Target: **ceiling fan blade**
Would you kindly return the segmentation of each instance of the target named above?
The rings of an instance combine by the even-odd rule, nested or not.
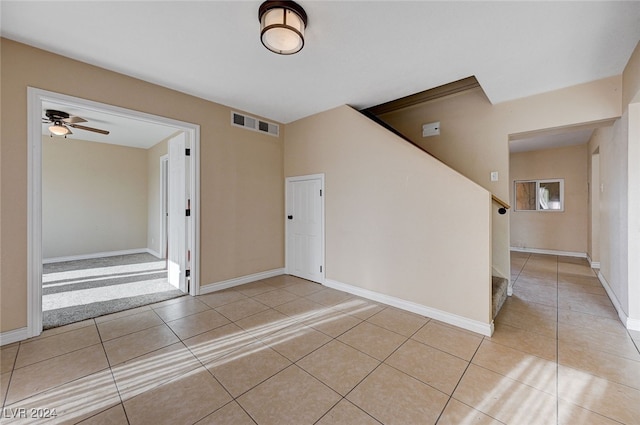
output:
[[[62,119],[63,122],[70,124],[74,124],[83,122],[87,122],[87,120],[80,117],[74,116],[70,116],[72,117]]]
[[[68,123],[67,125],[71,127],[79,129],[93,132],[101,134],[108,135],[109,131],[98,129],[77,124]]]

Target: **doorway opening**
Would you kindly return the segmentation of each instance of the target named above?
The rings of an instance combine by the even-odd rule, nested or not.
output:
[[[62,292],[65,287],[79,289],[78,294],[87,295],[95,288],[86,288],[89,280],[101,280],[103,291],[110,279],[115,282],[110,289],[114,289],[126,280],[133,281],[140,276],[157,280],[159,273],[167,277],[167,263],[173,264],[183,276],[182,285],[174,284],[174,290],[196,295],[199,287],[198,277],[199,177],[199,126],[192,124],[38,89],[28,88],[29,179],[28,184],[28,337],[36,336],[43,330],[43,296]],[[149,210],[155,210],[153,222],[129,220],[126,216],[135,214],[126,208],[116,211],[107,211],[110,200],[109,195],[132,180],[114,178],[110,186],[99,188],[87,183],[86,191],[98,193],[98,202],[105,201],[95,209],[85,208],[78,217],[87,221],[88,227],[77,234],[67,237],[67,246],[56,252],[48,242],[50,222],[43,228],[45,216],[57,194],[48,197],[43,206],[46,187],[43,183],[43,155],[49,136],[43,137],[42,113],[53,106],[59,110],[79,111],[93,118],[90,122],[94,127],[103,127],[128,120],[134,127],[155,126],[171,135],[181,137],[182,162],[187,154],[184,146],[188,147],[190,167],[183,167],[183,194],[190,196],[180,201],[174,196],[173,202],[178,202],[182,217],[174,217],[174,228],[179,234],[163,233],[163,229],[169,229],[170,218],[163,214],[163,209],[169,208],[171,201],[168,189],[163,188],[163,165],[165,184],[172,166],[168,159],[163,163],[159,154],[153,162],[157,170],[153,182],[156,197],[150,201]],[[60,268],[57,282],[49,287],[57,289],[43,291],[43,284],[51,283],[49,277],[43,282],[43,259],[49,264],[63,265],[63,261],[87,261],[94,277],[84,278],[69,275],[70,269]],[[81,240],[93,228],[103,231],[97,239],[108,239],[114,234],[113,241],[94,240],[92,246],[74,246],[74,239]],[[55,140],[62,147],[66,141],[67,156],[72,145],[79,146],[79,140],[91,137],[74,127],[74,136]],[[163,249],[172,238],[184,241],[182,260],[168,257],[172,252]],[[83,160],[81,155],[75,159],[74,169],[87,168],[90,173],[91,154]],[[138,150],[117,142],[121,161],[129,159],[130,153]],[[136,196],[129,193],[128,203],[136,204]],[[105,147],[104,143],[94,143],[90,140],[84,144]],[[172,137],[165,137],[167,148],[173,143]],[[71,206],[71,212],[82,207],[74,202]],[[123,138],[113,130],[114,141]],[[58,213],[56,219],[69,219]],[[121,259],[120,265],[112,263]],[[118,231],[122,232],[119,242]],[[131,239],[122,245],[124,239]]]

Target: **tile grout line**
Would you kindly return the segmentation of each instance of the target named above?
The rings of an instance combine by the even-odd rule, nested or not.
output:
[[[118,339],[124,337],[140,332],[146,331],[155,327],[162,326],[160,325],[166,324],[161,317],[156,314],[154,310],[149,310],[154,313],[162,323],[152,324],[146,327],[141,328],[134,331],[130,331],[121,335],[114,337],[108,339],[102,340],[102,336],[100,336],[102,342],[105,343],[113,341]],[[134,315],[126,316],[121,319],[132,319],[134,316],[147,313],[148,312],[141,312]],[[113,322],[111,321],[106,322],[96,323],[98,330],[99,330],[101,324],[106,323]],[[121,320],[119,319],[113,319],[116,320]]]
[[[164,325],[175,335],[179,342],[195,359],[200,366],[204,368],[229,396],[231,400],[203,417],[195,421],[197,422],[216,412],[229,404],[229,403],[236,402],[245,413],[253,420],[253,417],[238,403],[236,399],[218,379],[213,374],[200,359],[184,342],[168,324],[162,317],[158,315],[163,322]],[[199,368],[194,366],[194,368],[186,371],[182,374],[174,377],[147,390],[145,392],[153,390],[169,383],[174,382],[197,369]],[[116,387],[121,400],[122,405],[128,422],[128,417],[118,388],[116,383]],[[160,348],[149,353],[146,353],[140,356],[134,357],[136,358],[158,351],[171,345],[178,344],[176,343]],[[194,313],[174,320],[179,320],[183,318],[192,316],[198,313]],[[212,307],[203,302],[209,309],[218,312]],[[211,329],[213,330],[226,325],[227,324]],[[132,399],[144,393],[142,393],[130,398]],[[236,323],[231,321],[230,321],[230,323]],[[114,378],[114,384],[115,382],[115,376]],[[241,349],[242,347],[237,348]],[[196,336],[201,334],[197,334]],[[134,359],[130,359],[129,361]]]
[[[16,368],[15,363],[17,363],[17,356],[12,371],[18,370],[33,366],[41,363],[77,352],[103,343],[100,339],[99,341],[76,349],[49,357],[41,360],[22,366]]]
[[[385,364],[385,361],[390,357],[408,341],[427,324],[430,320],[424,324],[409,337],[406,337],[407,339],[395,349],[384,359],[380,360],[374,357],[369,354],[362,351],[357,348],[352,346],[346,342],[338,341],[357,351],[366,355],[372,358],[380,363],[368,373],[359,381],[345,394],[344,399],[363,382],[375,371],[383,364]],[[408,376],[411,376],[401,371],[398,371]],[[389,365],[386,366],[399,370]],[[375,324],[367,322],[367,323],[377,326]],[[383,329],[387,330],[384,327]],[[367,320],[363,321],[364,322]]]
[[[395,370],[398,370],[389,365],[386,365],[385,362],[394,353],[408,341],[412,337],[409,337],[386,357],[384,360],[379,360],[364,352],[355,347],[352,347],[351,345],[341,341],[338,341],[359,352],[371,357],[377,361],[379,361],[379,364],[375,367],[360,380],[343,396],[342,395],[343,399],[344,399],[352,404],[380,423],[377,419],[367,412],[365,411],[361,408],[346,398],[360,385],[370,376],[384,364],[389,367],[391,367]],[[423,325],[417,330],[412,334],[412,336],[414,335],[421,329],[426,325],[426,323]],[[411,377],[411,376],[401,371],[398,371],[406,375]],[[366,322],[373,325],[375,325],[372,323]],[[363,322],[367,321],[368,320],[363,320]],[[384,330],[385,328],[380,327]],[[375,316],[375,314],[372,316],[371,317]],[[432,388],[434,387],[429,386]]]
[[[184,344],[183,340],[178,337],[183,344],[196,359],[207,371],[221,386],[224,390],[228,393],[232,400],[228,403],[222,406],[205,416],[205,417],[210,415],[232,402],[234,402],[239,405],[242,410],[255,422],[255,419],[245,409],[239,402],[238,399],[244,395],[258,386],[289,368],[294,365],[317,381],[326,386],[333,391],[337,393],[336,391],[298,365],[297,366],[297,362],[303,358],[323,347],[335,339],[329,335],[327,335],[330,339],[325,343],[315,349],[311,352],[294,362],[273,348],[268,344],[261,338],[254,335],[251,335],[256,341],[262,344],[267,348],[274,351],[291,363],[284,368],[276,372],[272,375],[259,382],[236,397],[233,396],[229,391],[215,376],[211,370],[209,370],[199,357],[188,347]],[[211,309],[217,312],[230,321],[228,322],[237,326],[244,332],[251,334],[252,333],[243,328],[223,314],[219,312],[213,307],[207,305]],[[267,305],[268,309],[243,317],[237,320],[242,320],[246,318],[251,317],[269,310],[273,311],[278,312],[275,308]],[[302,322],[293,318],[292,316],[285,315],[296,322],[296,323],[305,326],[309,326]],[[245,346],[241,347],[238,347],[238,349],[224,355],[225,356],[241,349]],[[299,299],[305,298],[304,297],[294,294]],[[249,299],[253,299],[253,297],[244,295]],[[253,300],[262,304],[259,300]],[[323,308],[330,308],[327,306],[323,306]],[[257,293],[255,296],[262,295]],[[331,410],[335,405],[328,409]],[[310,326],[308,327],[312,329],[315,329]],[[316,331],[322,333],[322,332],[316,330]],[[207,331],[202,333],[209,332]],[[289,325],[288,327],[293,325]]]
[[[8,397],[14,371],[15,371],[15,367],[22,342],[18,342],[18,349],[16,352],[15,358],[14,358],[9,378],[9,382],[7,383],[7,387],[6,392],[2,400],[2,406],[3,412],[6,405],[6,401]]]
[[[299,359],[297,361],[293,362],[287,358],[291,363],[287,366],[270,377],[265,379],[237,397],[234,397],[229,394],[232,400],[229,401],[207,415],[205,417],[211,415],[234,401],[239,405],[243,412],[247,414],[252,421],[257,421],[244,408],[238,403],[238,398],[242,396],[267,380],[270,379],[295,364],[299,368],[307,374],[323,384],[325,386],[333,391],[337,393],[338,392],[317,378],[312,374],[297,364],[299,361],[310,355],[333,341],[340,342],[338,343],[344,344],[354,349],[359,352],[371,357],[371,356],[364,352],[350,345],[338,340],[338,338],[351,330],[355,327],[364,322],[366,322],[371,325],[377,326],[385,330],[401,335],[396,332],[376,324],[368,321],[370,319],[380,312],[377,312],[368,318],[363,320],[356,316],[352,316],[360,320],[360,322],[343,332],[338,336],[334,337],[314,328],[306,323],[300,320],[294,320],[298,323],[302,325],[307,326],[323,334],[327,335],[330,338],[327,342],[316,348]],[[363,412],[377,422],[379,421],[376,419],[367,412],[347,399],[346,397],[360,385],[365,380],[373,373],[380,368],[380,365],[384,363],[385,365],[390,367],[396,370],[405,375],[425,384],[430,387],[432,386],[423,382],[418,378],[412,375],[401,370],[397,369],[392,366],[385,363],[392,356],[399,350],[408,343],[409,340],[426,345],[437,350],[442,352],[447,353],[447,352],[435,347],[431,347],[428,343],[424,343],[416,340],[412,340],[412,337],[427,325],[432,319],[426,318],[427,322],[421,325],[411,336],[407,337],[403,334],[402,336],[406,338],[403,342],[388,355],[384,360],[380,361],[378,365],[361,380],[356,384],[347,392],[345,396],[343,396],[339,393],[340,396],[338,401],[332,406],[327,410],[324,413],[315,423],[317,423],[320,421],[343,400],[344,400],[351,405],[356,407],[358,410]],[[435,422],[442,420],[444,413],[448,406],[451,405],[451,399],[454,398],[453,395],[459,386],[462,380],[465,376],[479,351],[480,346],[482,345],[484,341],[489,341],[489,338],[486,337],[482,337],[481,341],[471,357],[456,384],[439,414]],[[560,403],[559,390],[560,386],[559,377],[559,326],[556,326],[555,334],[556,336],[555,340],[556,344],[556,362],[555,369],[556,381],[555,385],[556,389],[556,411],[557,419],[556,423],[560,423]],[[560,293],[564,293],[560,290],[559,283],[559,278],[560,274],[559,269],[559,257],[555,256],[556,260],[556,302],[557,300],[555,313],[556,319],[556,324],[559,325],[559,318],[561,313],[559,303],[559,297]],[[176,335],[178,339],[197,360],[201,366],[205,366],[202,360],[198,358],[190,348],[186,346],[183,339],[182,339]],[[17,351],[11,371],[11,377],[15,369],[15,365],[21,349],[25,349],[18,344],[18,351]],[[105,342],[102,341],[102,337],[100,332],[98,328],[98,333],[99,339],[102,345],[103,350],[106,354]],[[212,373],[211,371],[207,369],[208,371],[213,377],[225,390],[228,394],[228,392],[225,387],[217,379]],[[514,280],[515,284],[523,272],[524,271],[525,265]],[[121,395],[116,383],[116,387],[120,400],[120,404],[124,407]],[[265,340],[255,339],[265,344],[266,347],[273,349],[269,344],[264,341]],[[204,303],[207,307],[207,311],[211,310],[218,311],[213,307],[209,306],[208,304]],[[115,380],[112,369],[107,356],[107,359],[112,377]],[[322,309],[331,309],[336,306],[330,306],[322,305]],[[481,411],[472,406],[468,406],[466,403],[462,403],[467,406],[484,414],[485,413]],[[174,381],[184,375],[179,376],[165,382],[166,383]],[[608,417],[600,413],[589,410],[593,413],[603,417]],[[3,401],[3,407],[6,402],[6,399],[9,392],[7,388],[7,392]],[[90,417],[95,416],[107,410],[106,409],[91,415]],[[638,348],[638,344],[632,337],[631,339],[635,345],[636,349]],[[344,315],[351,316],[350,314],[345,311],[340,310]],[[279,311],[273,307],[266,306],[273,311]],[[309,299],[304,297],[294,294],[302,299]],[[531,257],[529,256],[525,262],[526,265]],[[167,322],[166,322],[161,318],[162,322],[168,326]],[[97,329],[97,324],[94,319],[94,325]],[[176,333],[170,328],[171,332],[174,334]],[[632,388],[634,388],[628,385],[620,384]],[[551,310],[551,317],[553,316],[553,312]],[[194,315],[188,315],[184,317],[189,317]],[[228,322],[235,324],[232,320]],[[440,392],[443,392],[433,387],[433,388]],[[247,330],[242,329],[243,333]],[[457,403],[461,400],[456,399]],[[524,383],[525,385],[530,386],[529,384]],[[216,329],[220,327],[220,326],[213,328]],[[200,333],[194,336],[202,334],[202,332]],[[275,348],[274,350],[280,354]],[[126,409],[125,411],[125,418],[126,416]],[[251,296],[246,298],[252,298]],[[568,402],[568,403],[572,404],[574,403]],[[257,302],[261,301],[255,300]],[[477,365],[474,363],[475,367]],[[259,294],[255,296],[259,296]],[[247,316],[249,317],[253,315]],[[587,372],[591,374],[593,373]],[[565,410],[565,414],[567,413]],[[139,356],[135,357],[138,358]],[[128,422],[128,416],[127,419]]]
[[[77,377],[67,382],[61,383],[52,387],[45,389],[29,395],[24,398],[17,400],[15,400],[12,404],[20,402],[28,399],[36,395],[42,394],[80,380],[92,375],[105,371],[108,369],[113,377],[113,376],[110,364],[105,351],[105,357],[107,361],[107,367],[93,372],[86,375]],[[99,344],[102,345],[101,340],[99,343],[93,344],[83,348],[83,349],[95,346]],[[87,419],[109,409],[105,409],[101,411],[82,420]],[[9,388],[7,388],[7,393],[5,396],[5,401],[8,396],[9,392]],[[63,355],[58,355],[50,358],[51,359],[56,358]],[[63,354],[69,354],[80,350],[75,350],[71,352]],[[114,378],[114,385],[116,386],[116,390],[118,390],[117,386]],[[119,397],[122,403],[122,400],[118,392]],[[87,319],[90,320],[95,320],[93,319]],[[31,366],[29,365],[24,367]],[[37,362],[36,364],[41,362]],[[111,406],[110,408],[115,406]],[[104,345],[103,350],[104,352]],[[13,370],[12,373],[13,376]]]
[[[268,344],[261,338],[252,336],[258,341],[281,356],[288,360],[291,364],[276,372],[272,375],[259,382],[236,397],[235,397],[229,393],[232,398],[249,417],[253,421],[257,424],[256,419],[242,406],[238,400],[241,397],[254,389],[263,383],[293,366],[295,366],[308,375],[340,396],[341,398],[324,413],[318,420],[319,421],[341,401],[345,398],[345,397],[303,368],[296,363],[337,339],[337,337],[334,337],[316,329],[300,320],[296,319],[293,317],[285,314],[288,318],[293,320],[297,324],[308,327],[313,330],[329,337],[329,341],[316,348],[299,359],[295,361],[293,361]],[[231,322],[233,323],[245,332],[251,333],[249,331],[236,324],[236,322]],[[269,309],[284,315],[274,307],[269,307]],[[307,299],[306,297],[295,294],[298,299]],[[322,309],[331,309],[331,307],[322,305]],[[229,391],[220,383],[227,393]],[[247,317],[245,317],[237,320],[244,320]],[[294,325],[288,325],[285,329],[289,327]],[[212,372],[208,370],[211,374],[215,377]],[[274,333],[277,333],[283,330],[283,329]],[[251,318],[252,315],[246,316]],[[261,295],[259,293],[255,296]],[[290,302],[296,301],[295,299]],[[254,297],[248,297],[252,299]],[[259,314],[261,312],[253,314]],[[259,302],[261,301],[255,300]]]
[[[514,280],[512,287],[514,286],[521,274],[529,260],[531,256],[531,254],[528,254],[525,260],[516,277]]]
[[[308,375],[340,396],[341,398],[333,405],[320,417],[316,423],[319,421],[341,401],[346,398],[296,363],[337,339],[337,337],[334,337],[316,329],[300,320],[279,311],[274,307],[268,306],[270,310],[265,310],[262,312],[271,310],[283,314],[294,321],[297,324],[308,327],[313,330],[321,333],[329,338],[329,341],[321,345],[294,362],[266,343],[260,338],[252,335],[255,339],[287,360],[291,363],[284,368],[276,372],[272,375],[259,382],[236,397],[235,397],[229,393],[232,398],[249,417],[253,421],[257,424],[256,420],[241,404],[238,399],[263,383],[293,366],[295,366]],[[305,296],[301,296],[292,292],[286,291],[294,295],[298,298],[289,302],[292,302],[302,299],[308,300]],[[239,327],[244,332],[251,333],[232,321],[232,323]],[[322,305],[322,309],[331,309],[331,307]],[[250,315],[237,320],[241,320],[254,315]],[[220,383],[227,393],[229,391]],[[217,380],[211,371],[207,369],[212,375]],[[285,329],[289,327],[294,325],[288,325]],[[279,330],[274,333],[282,331],[283,329]],[[247,297],[252,299],[254,297]],[[259,314],[261,312],[253,314]],[[261,301],[255,300],[257,302]]]
[[[484,341],[486,337],[483,336],[478,346],[469,360],[464,370],[460,376],[456,384],[452,390],[450,395],[442,410],[438,416],[435,423],[437,424],[444,413],[444,412],[451,401],[455,392],[460,384],[464,376],[467,372],[472,362],[480,347]],[[474,407],[468,406],[475,410],[480,411]],[[492,419],[498,420],[497,419],[492,417]]]
[[[120,390],[117,384],[113,370],[102,339],[98,325],[94,317],[94,325],[98,334],[108,366],[108,368],[118,395],[119,401],[120,399],[120,404],[125,415],[125,419],[127,420],[127,424],[131,424],[130,423],[124,404]],[[113,406],[106,409],[91,416],[91,418],[113,407]]]
[[[555,255],[556,261],[556,339],[555,337],[556,345],[556,359],[555,363],[556,369],[555,376],[556,374],[556,392],[555,396],[556,402],[556,423],[559,424],[559,405],[558,382],[558,321],[559,317],[558,296],[559,291],[557,283],[559,279],[559,272],[558,257]],[[529,355],[537,357],[548,362],[548,359],[506,345],[491,341],[490,342],[504,346]],[[525,268],[531,256],[529,253],[521,270],[516,278],[516,282]],[[549,394],[548,392],[539,389],[526,383],[516,380],[516,381],[531,388]],[[529,302],[546,306],[545,304],[537,303],[533,301],[527,301]],[[475,365],[487,370],[492,371],[491,369],[487,369],[483,366]],[[535,334],[539,335],[545,335],[530,331]],[[487,337],[483,337],[483,343],[486,338]],[[499,374],[508,378],[506,375]],[[473,359],[469,362],[471,363]]]
[[[471,357],[468,361],[438,348],[414,339],[412,338],[429,323],[434,319],[427,318],[427,322],[422,325],[415,331],[401,344],[394,350],[370,372],[361,380],[342,398],[345,398],[372,374],[384,364],[386,366],[393,369],[406,376],[419,382],[448,397],[447,401],[444,405],[437,418],[436,419],[435,424],[437,424],[453,397],[454,393],[469,367],[473,358],[477,352],[484,338],[483,338]],[[386,363],[386,361],[405,345],[408,341],[413,341],[462,360],[467,362],[467,365],[464,370],[450,395],[428,383],[406,372]],[[354,347],[353,348],[365,354],[367,354]],[[370,414],[362,409],[359,410],[362,410],[370,416]],[[476,410],[478,409],[472,408],[472,409]]]
[[[176,335],[182,344],[187,350],[196,360],[212,377],[229,396],[231,400],[203,417],[199,419],[194,423],[196,423],[211,415],[230,404],[235,402],[247,415],[252,421],[257,424],[254,419],[244,408],[222,383],[218,379],[213,373],[210,369],[208,369],[201,359],[185,344],[183,340]],[[217,329],[227,324],[220,326],[213,329]],[[212,310],[216,311],[214,308],[209,306]],[[238,350],[244,347],[244,345],[238,348]],[[235,322],[230,321],[230,323],[235,324]],[[235,350],[227,354],[235,352]],[[224,357],[225,355],[219,356]],[[240,328],[242,329],[244,333],[244,329]],[[174,380],[168,381],[170,382]]]

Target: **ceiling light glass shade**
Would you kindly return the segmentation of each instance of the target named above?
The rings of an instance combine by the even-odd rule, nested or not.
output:
[[[292,1],[266,1],[259,7],[259,17],[261,25],[261,41],[266,48],[276,53],[284,55],[288,55],[296,53],[302,49],[304,45],[304,32],[307,22],[307,17],[305,12],[299,5]]]
[[[70,130],[66,127],[57,123],[56,124],[49,127],[49,131],[53,134],[57,136],[61,136],[66,135],[70,133]]]

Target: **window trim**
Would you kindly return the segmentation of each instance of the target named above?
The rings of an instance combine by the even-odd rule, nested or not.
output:
[[[553,179],[536,179],[518,180],[514,180],[513,188],[514,198],[514,212],[544,212],[557,213],[565,211],[564,186],[564,178],[555,178]],[[542,183],[559,183],[560,187],[560,197],[561,209],[540,209],[540,203],[538,197],[541,182]],[[517,183],[536,183],[536,209],[518,209],[517,194]]]

